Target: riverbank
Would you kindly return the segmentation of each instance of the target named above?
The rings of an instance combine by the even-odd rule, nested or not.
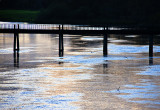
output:
[[[35,22],[35,20],[37,16],[40,12],[41,11],[37,11],[23,10],[0,10],[0,21],[4,21],[17,22]]]

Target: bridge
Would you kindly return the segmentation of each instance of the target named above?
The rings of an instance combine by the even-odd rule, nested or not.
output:
[[[81,35],[85,34],[90,35],[103,35],[103,54],[104,56],[108,55],[108,45],[107,47],[108,35],[111,34],[122,34],[145,35],[150,35],[149,38],[149,57],[153,57],[153,35],[158,35],[160,34],[160,30],[152,30],[146,29],[124,28],[125,27],[120,28],[110,27],[101,26],[95,27],[97,26],[79,25],[61,25],[43,24],[0,24],[0,33],[13,33],[14,35],[13,47],[13,51],[15,52],[20,50],[19,39],[19,34],[23,34],[27,33],[34,34],[59,34],[59,56],[63,56],[64,51],[63,34],[74,34]]]

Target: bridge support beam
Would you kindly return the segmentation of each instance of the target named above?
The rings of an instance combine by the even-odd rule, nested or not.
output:
[[[149,36],[149,57],[153,57],[153,36]]]
[[[63,57],[64,52],[64,48],[63,37],[63,26],[62,24],[62,28],[61,30],[61,25],[59,25],[59,57]]]
[[[106,34],[104,34],[103,43],[103,55],[106,56],[108,55],[108,35]]]
[[[19,67],[19,51],[14,51],[13,57],[14,59],[14,67]]]
[[[14,40],[13,47],[13,51],[19,51],[20,50],[19,45],[19,35],[17,31],[15,30],[14,35]],[[15,28],[16,30],[16,25],[14,25],[14,30]],[[18,24],[18,28],[19,30],[19,26]]]

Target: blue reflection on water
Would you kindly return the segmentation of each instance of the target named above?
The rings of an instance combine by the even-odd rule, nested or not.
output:
[[[147,69],[144,71],[136,74],[140,75],[145,75],[156,76],[160,76],[160,65],[154,65],[146,67]]]
[[[136,85],[125,85],[123,86],[127,89],[123,89],[108,91],[105,92],[110,93],[114,94],[114,95],[127,100],[129,102],[133,102],[143,104],[148,104],[148,106],[146,107],[159,108],[160,104],[160,100],[158,98],[160,95],[160,85],[157,84],[153,82],[149,79],[143,79],[142,78],[141,83],[137,83]]]
[[[34,51],[33,48],[34,47],[21,47],[21,49],[19,53],[28,53]],[[7,48],[5,49],[0,49],[0,54],[10,54],[14,53],[13,50],[13,48]]]
[[[91,55],[93,56],[89,55],[78,55],[76,56],[68,56],[61,58],[54,58],[53,56],[52,60],[54,59],[55,61],[62,62],[76,63],[79,64],[88,65],[93,64],[91,65],[96,64],[105,64],[107,60],[108,61],[111,60],[109,61],[118,60],[130,60],[136,58],[134,57],[127,57],[123,56],[111,55],[106,56],[108,57],[97,56]]]
[[[147,79],[140,79],[140,83],[138,83],[131,85],[133,84],[127,85],[122,86],[126,89],[121,89],[121,88],[116,90],[108,91],[105,92],[110,93],[114,94],[114,95],[127,100],[129,102],[133,102],[143,104],[147,104],[147,107],[155,108],[159,108],[160,106],[160,102],[159,98],[160,94],[160,87],[159,83],[156,83],[160,81],[156,78],[156,81],[153,81],[154,78],[153,79],[149,79],[145,78]],[[136,73],[138,75],[154,77],[158,77],[160,76],[160,70],[159,72],[160,65],[154,65],[150,66],[142,67],[145,68],[144,71],[143,71]]]
[[[58,84],[83,78],[81,74],[77,75],[70,75],[75,77],[67,77],[69,78],[63,77],[49,77],[48,75],[49,73],[42,67],[39,68],[23,69],[14,70],[5,72],[2,72],[0,76],[7,75],[8,77],[12,77],[12,80],[10,80],[10,84],[8,85],[3,85],[4,87],[2,88],[5,88],[9,86],[14,86],[10,88],[12,90],[4,90],[3,94],[0,94],[2,96],[4,96],[0,98],[0,108],[5,109],[15,109],[30,110],[35,109],[33,110],[43,109],[48,110],[59,109],[74,110],[80,108],[75,105],[71,104],[73,102],[77,102],[81,100],[82,93],[74,92],[73,91],[66,93],[62,94],[58,93],[58,95],[55,95],[54,90],[55,89],[54,86],[58,85]],[[38,84],[43,84],[43,81],[44,80],[37,80],[42,78],[46,78],[53,81],[53,83],[49,84],[44,84],[46,87],[41,86]],[[49,90],[52,91],[50,94],[48,91],[47,87],[51,86],[50,85],[52,86],[51,90]],[[90,78],[89,75],[84,75],[85,78]],[[55,69],[55,67],[51,68],[49,69]],[[59,68],[57,67],[56,69],[58,70]],[[75,68],[75,70],[77,69],[79,68]],[[13,82],[17,82],[16,84]],[[45,93],[47,94],[43,94],[43,92]],[[52,92],[53,92],[53,94],[51,94]],[[72,68],[68,69],[69,70]]]
[[[132,46],[130,45],[125,46],[127,45],[121,45],[109,44],[108,48],[109,46],[109,53],[117,54],[124,53],[148,53],[149,48],[148,44],[147,46],[136,46],[136,48],[133,44]],[[154,46],[153,49],[154,47],[154,52],[160,52],[160,46]]]
[[[14,107],[14,109],[20,109],[24,110],[35,109],[33,110],[41,109],[45,108],[45,110],[61,109],[72,110],[78,109],[78,107],[71,104],[69,103],[79,101],[81,96],[84,96],[80,93],[74,92],[72,92],[68,94],[57,95],[50,97],[40,97],[42,98],[34,97],[33,95],[33,100],[30,95],[33,94],[33,91],[29,91],[25,92],[22,92],[20,96],[19,97],[15,97],[11,96],[4,97],[2,98],[7,100],[2,102],[4,103],[0,103],[0,107],[5,109],[9,109],[11,106],[12,105],[16,105],[18,103],[20,104],[16,106],[18,107]],[[27,101],[25,101],[25,105],[21,99],[19,98],[24,98],[25,96],[27,100],[27,97],[30,97],[30,100],[29,98],[27,103]]]

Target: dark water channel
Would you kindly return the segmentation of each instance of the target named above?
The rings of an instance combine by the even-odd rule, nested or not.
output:
[[[108,56],[103,58],[103,36],[64,35],[64,57],[59,57],[58,52],[58,35],[41,34],[20,34],[20,52],[16,54],[13,54],[13,34],[0,34],[0,109],[3,110],[40,110],[38,109],[47,110],[57,110],[61,109],[72,110],[152,110],[160,110],[160,36],[154,36],[154,58],[148,58],[148,40],[147,36],[131,35],[110,35],[108,43]]]

